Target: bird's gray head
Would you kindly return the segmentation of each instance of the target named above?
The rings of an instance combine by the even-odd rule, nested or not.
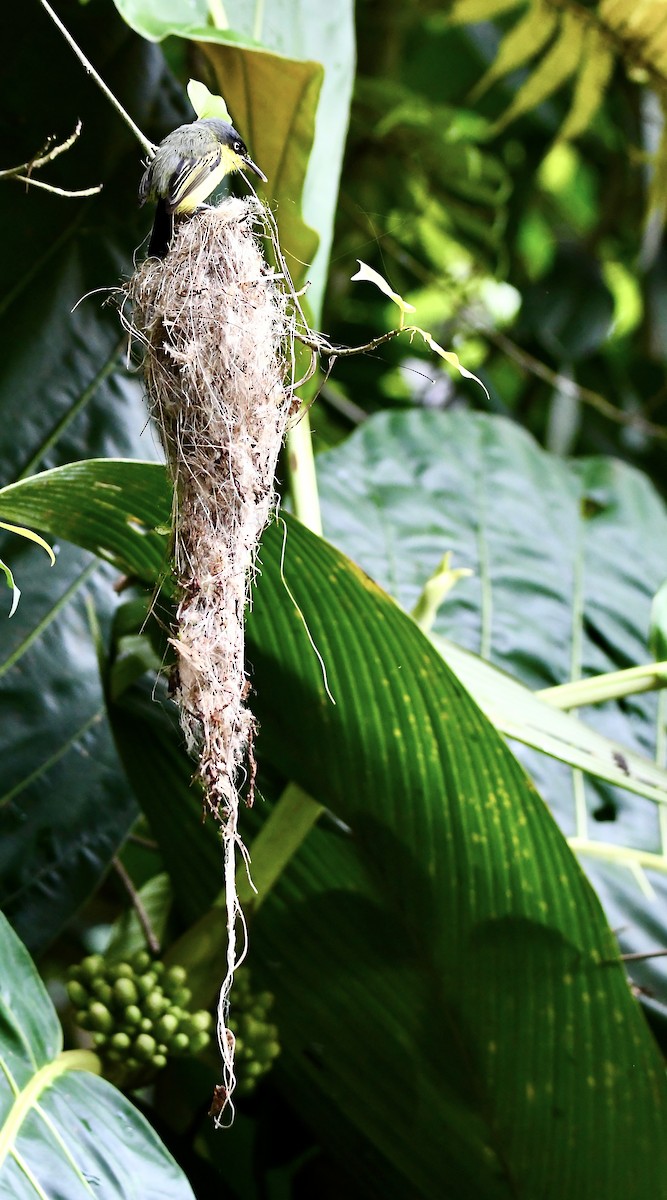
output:
[[[250,168],[263,182],[267,182],[267,178],[250,157],[244,141],[236,129],[229,123],[219,118],[202,118],[197,121],[198,125],[205,126],[213,135],[218,142],[232,152],[240,161],[237,168],[242,170],[244,166]]]

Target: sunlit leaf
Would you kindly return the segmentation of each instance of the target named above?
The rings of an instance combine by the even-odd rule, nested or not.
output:
[[[400,295],[393,290],[381,274],[360,260],[359,261],[359,270],[351,277],[351,281],[364,281],[373,283],[381,291],[400,309],[402,326],[404,313],[412,313],[416,311],[414,306],[405,301]]]
[[[225,102],[222,96],[215,95],[201,82],[191,79],[188,84],[187,90],[189,99],[196,113],[199,118],[219,118],[229,123],[233,123]]]
[[[72,1200],[90,1200],[92,1180],[98,1193],[112,1200],[127,1200],[142,1193],[170,1200],[194,1200],[188,1181],[143,1116],[112,1085],[99,1077],[100,1063],[96,1055],[86,1050],[62,1051],[62,1032],[51,1000],[29,956],[4,916],[0,913],[0,955],[3,966],[0,983],[0,1195],[35,1200],[56,1195]]]
[[[512,121],[531,110],[547,99],[565,83],[577,70],[583,50],[583,44],[581,24],[578,14],[566,9],[563,14],[555,41],[545,54],[526,81],[521,85],[512,102],[493,126],[493,132],[498,133]]]

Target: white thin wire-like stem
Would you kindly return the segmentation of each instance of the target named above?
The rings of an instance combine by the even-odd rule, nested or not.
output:
[[[47,0],[38,0],[79,59],[87,73],[93,78],[96,84],[137,138],[149,157],[153,157],[157,147],[142,132],[123,107],[120,102],[95,69],[60,19],[51,7]]]

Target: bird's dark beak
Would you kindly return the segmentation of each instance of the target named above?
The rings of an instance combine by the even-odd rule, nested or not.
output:
[[[246,166],[250,168],[264,183],[268,182],[267,178],[264,174],[255,163],[251,160],[249,156],[245,156],[243,160]]]

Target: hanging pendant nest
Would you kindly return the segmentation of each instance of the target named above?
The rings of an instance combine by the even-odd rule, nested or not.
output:
[[[197,758],[208,807],[225,824],[236,810],[239,773],[249,774],[249,795],[252,800],[254,718],[246,704],[247,685],[244,662],[244,614],[258,541],[274,503],[274,474],[292,404],[293,322],[288,288],[265,263],[257,235],[272,236],[264,208],[255,200],[226,200],[219,208],[207,208],[181,224],[165,260],[147,259],[129,283],[133,332],[144,342],[144,371],[150,404],[160,432],[175,485],[175,568],[180,594],[174,645],[177,655],[174,690],[188,749]]]

